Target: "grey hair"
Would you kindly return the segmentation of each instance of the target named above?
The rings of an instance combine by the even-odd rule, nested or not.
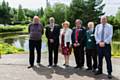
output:
[[[54,20],[55,22],[55,18],[54,17],[50,17],[49,20],[49,21]]]
[[[76,18],[75,23],[78,21],[80,21],[81,25],[83,24],[82,20],[81,19],[77,19]]]

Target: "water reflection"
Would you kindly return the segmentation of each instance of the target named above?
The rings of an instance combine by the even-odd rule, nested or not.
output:
[[[1,40],[5,43],[7,43],[12,45],[18,48],[22,48],[26,51],[29,51],[29,45],[28,47],[29,43],[29,40],[28,35],[14,35],[13,37],[10,37],[6,36],[8,37],[4,36],[5,37],[2,36],[3,39]],[[46,42],[43,41],[42,44],[42,50],[41,48],[42,52],[43,52],[47,50],[47,47]]]

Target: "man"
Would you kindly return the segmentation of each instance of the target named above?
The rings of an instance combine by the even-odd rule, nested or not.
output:
[[[35,56],[34,51],[35,47],[37,51],[37,62],[39,66],[41,59],[41,44],[42,40],[41,39],[44,32],[44,30],[42,24],[41,25],[40,20],[38,16],[34,16],[33,21],[34,22],[30,24],[28,28],[29,34],[30,35],[29,42],[29,53],[30,51],[29,56],[29,60],[30,66],[27,68],[30,68],[34,66],[34,56],[35,58],[34,54]]]
[[[52,16],[49,20],[50,25],[49,23],[46,27],[46,33],[45,33],[48,40],[48,44],[49,58],[49,63],[48,67],[50,67],[50,69],[53,65],[53,51],[54,53],[54,67],[58,66],[57,65],[58,59],[58,53],[59,43],[59,39],[60,29],[58,24],[55,24],[55,20]]]
[[[102,74],[102,69],[103,61],[102,63],[103,58],[104,56],[107,64],[107,66],[108,78],[112,78],[112,74],[111,76],[112,70],[111,55],[111,44],[113,33],[113,29],[112,24],[111,26],[108,22],[107,24],[107,18],[108,17],[104,16],[102,17],[101,18],[101,24],[99,24],[96,26],[95,35],[96,42],[98,51],[98,56],[99,60],[98,71],[97,70],[96,75]]]
[[[84,65],[84,44],[85,34],[85,30],[82,26],[82,21],[79,19],[78,18],[75,22],[76,26],[73,30],[72,34],[71,38],[72,36],[72,41],[74,52],[75,59],[76,63],[76,67],[74,68],[82,68]]]

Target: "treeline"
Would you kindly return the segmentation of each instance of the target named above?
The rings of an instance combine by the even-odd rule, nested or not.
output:
[[[31,21],[33,17],[33,16],[38,15],[39,16],[43,16],[44,13],[43,8],[38,9],[36,10],[32,10],[25,8],[23,9],[21,5],[18,6],[18,9],[14,8],[12,8],[10,7],[8,2],[6,2],[3,0],[2,4],[1,2],[0,5],[0,24],[5,24],[3,25],[10,24],[28,24],[30,21],[31,23]]]
[[[48,18],[52,16],[55,17],[57,23],[60,24],[65,20],[67,20],[71,22],[72,23],[71,25],[73,26],[75,19],[78,18],[82,19],[84,24],[85,24],[89,21],[95,21],[97,24],[99,17],[99,16],[103,15],[102,11],[104,6],[104,4],[102,5],[101,6],[102,0],[72,0],[71,4],[69,5],[71,6],[68,6],[64,4],[60,3],[56,3],[54,6],[48,5],[47,8],[44,9],[42,8],[35,10],[25,9],[24,10],[20,4],[18,8],[19,9],[12,8],[10,7],[8,2],[6,2],[3,0],[3,1],[0,5],[0,24],[26,24],[30,22],[31,22],[32,19],[34,15],[40,16],[41,20],[43,24],[47,24],[48,22]]]
[[[105,5],[105,4],[101,3],[104,1],[102,0],[72,0],[71,4],[69,6],[62,3],[57,3],[52,6],[49,4],[45,9],[41,8],[37,9],[38,10],[33,10],[22,8],[21,4],[20,6],[19,4],[18,9],[14,8],[12,8],[10,7],[8,2],[6,2],[3,0],[4,1],[0,3],[0,24],[5,24],[3,25],[9,24],[13,24],[11,25],[18,24],[27,24],[31,22],[33,17],[34,16],[36,15],[40,17],[42,23],[45,25],[48,23],[48,18],[52,16],[55,17],[56,21],[60,26],[61,24],[64,20],[66,20],[70,21],[71,25],[72,28],[74,25],[74,23],[75,19],[79,18],[83,21],[83,25],[86,26],[89,21],[94,21],[96,25],[98,22],[99,24],[99,20],[100,16],[104,15],[103,10],[103,9]],[[108,17],[108,21],[116,28],[114,29],[119,29],[120,27],[120,9],[117,14],[115,15],[117,16],[112,16]]]

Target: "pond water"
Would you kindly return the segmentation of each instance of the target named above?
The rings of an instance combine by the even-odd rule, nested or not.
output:
[[[28,47],[29,43],[29,38],[28,34],[15,34],[11,33],[5,34],[7,33],[3,34],[0,34],[0,42],[2,42],[10,44],[18,48],[22,48],[26,51],[29,51],[29,45]],[[117,42],[114,41],[112,45],[112,50],[115,55],[117,53],[118,55],[118,52],[120,56],[120,41],[115,41]],[[42,49],[41,50],[42,52],[46,52],[47,50],[47,44],[46,40],[42,40]]]
[[[29,43],[29,36],[26,34],[21,34],[23,35],[19,34],[2,34],[1,36],[0,34],[0,39],[1,37],[0,41],[6,43],[10,44],[18,48],[22,48],[26,51],[29,51],[29,45],[28,47]],[[45,41],[43,39],[42,44],[42,50],[41,48],[42,52],[45,52],[47,49],[47,45]]]

